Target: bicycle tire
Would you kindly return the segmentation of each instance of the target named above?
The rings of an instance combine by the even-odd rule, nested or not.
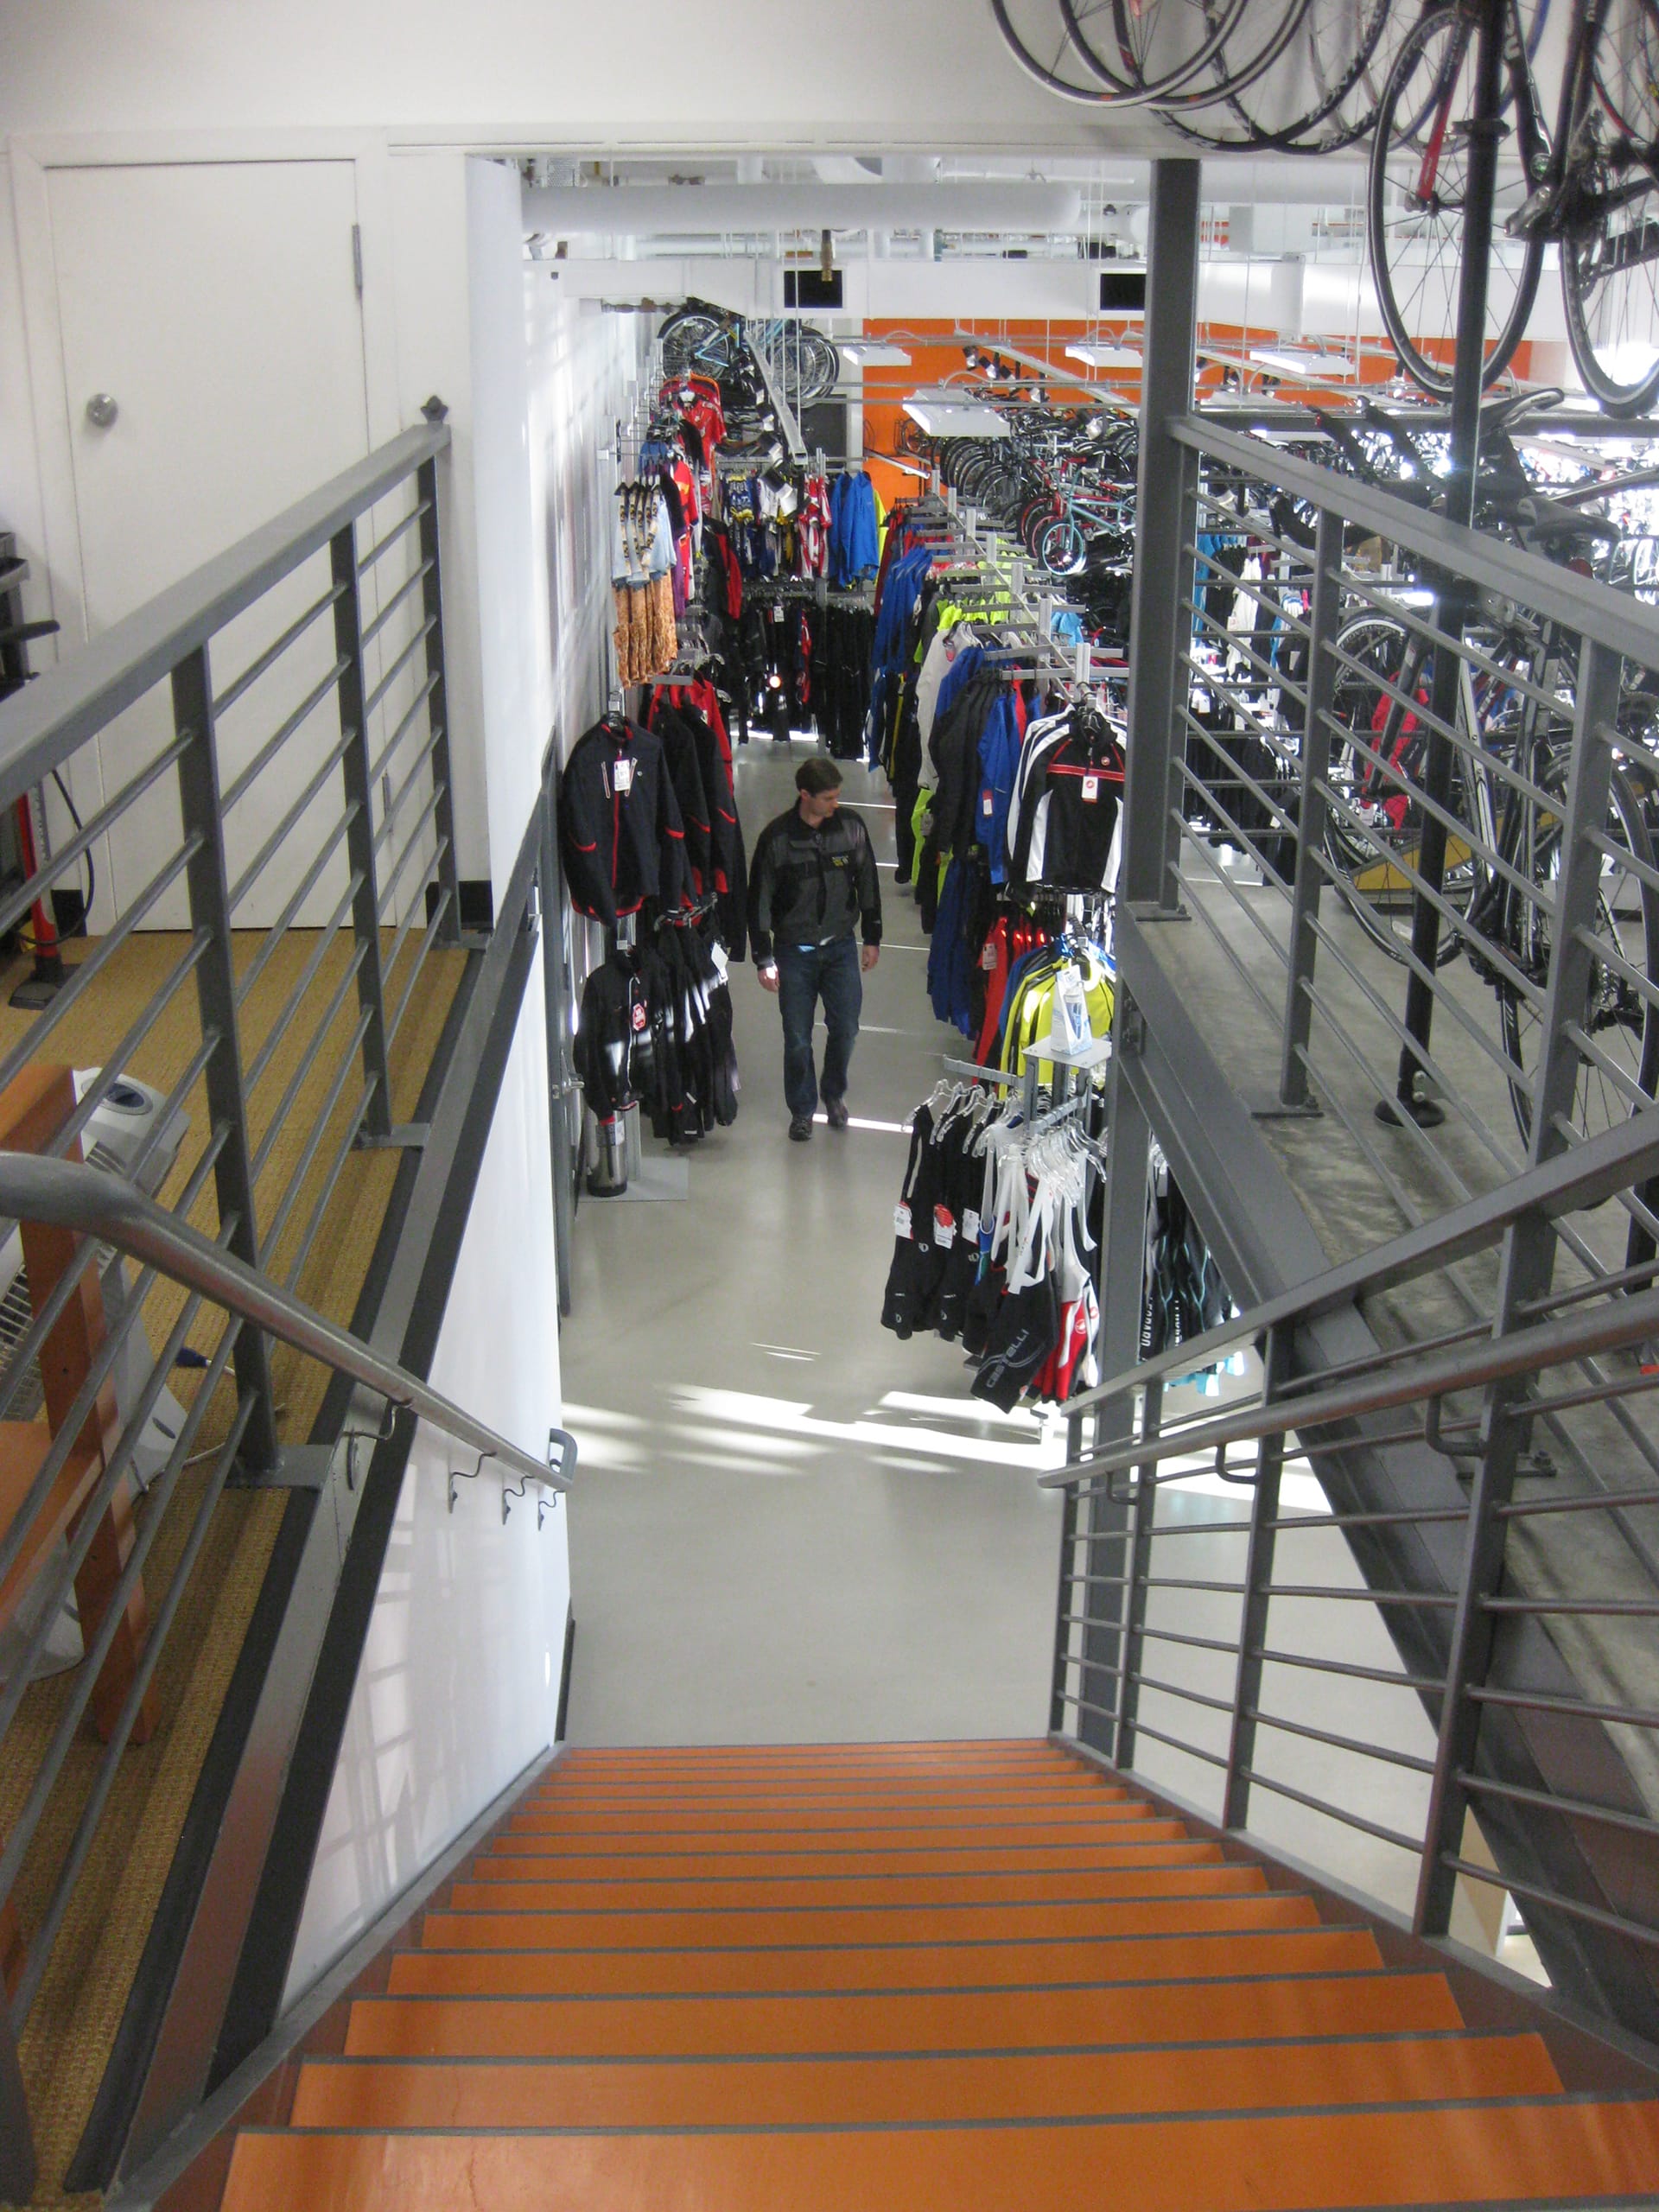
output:
[[[1024,72],[1049,91],[1082,105],[1107,107],[1120,104],[1116,95],[1104,86],[1085,62],[1077,62],[1085,81],[1076,82],[1058,74],[1060,64],[1072,41],[1063,23],[1053,63],[1046,67],[1026,42],[1026,35],[1015,27],[1008,0],[990,0],[993,16],[1009,52]]]
[[[1391,12],[1391,0],[1311,0],[1296,47],[1264,79],[1230,94],[1228,104],[1242,126],[1243,137],[1217,142],[1243,144],[1289,154],[1316,155],[1337,151],[1367,128],[1375,113],[1375,102],[1357,123],[1340,118],[1338,112],[1360,79],[1382,36]],[[1281,117],[1287,105],[1293,105],[1293,120],[1269,120],[1274,102]]]
[[[1472,97],[1475,72],[1474,28],[1460,9],[1441,7],[1421,16],[1401,44],[1377,115],[1368,180],[1367,231],[1372,272],[1385,329],[1404,370],[1422,389],[1439,398],[1451,397],[1454,373],[1450,362],[1422,350],[1429,338],[1454,353],[1461,251],[1462,166],[1456,142]],[[1486,388],[1508,368],[1527,326],[1542,268],[1544,241],[1536,236],[1525,241],[1516,267],[1503,251],[1495,251],[1489,273],[1488,326],[1490,350],[1482,369],[1482,386]],[[1518,178],[1500,184],[1495,234],[1527,188]],[[1406,209],[1396,214],[1390,194],[1398,188],[1405,193]],[[1408,292],[1404,281],[1414,272],[1418,280]],[[1429,199],[1423,200],[1419,188],[1429,184]]]
[[[1582,60],[1570,144],[1590,139],[1598,148],[1591,163],[1600,213],[1592,233],[1567,236],[1560,245],[1563,302],[1569,342],[1581,380],[1607,415],[1622,418],[1645,412],[1659,392],[1659,262],[1639,248],[1650,233],[1659,233],[1659,188],[1649,171],[1631,184],[1628,178],[1645,167],[1642,155],[1630,158],[1627,148],[1649,149],[1659,136],[1659,6],[1655,0],[1614,0],[1599,21],[1595,47]],[[1633,237],[1638,244],[1635,255],[1624,250]]]
[[[1592,959],[1585,1007],[1573,1017],[1645,1103],[1654,1097],[1659,1081],[1659,1018],[1651,1000],[1604,961]],[[1592,932],[1623,960],[1659,986],[1659,894],[1632,869],[1616,871],[1611,892],[1604,871]],[[1537,1064],[1542,1017],[1529,998],[1506,977],[1496,982],[1505,1054],[1522,1080],[1510,1079],[1510,1101],[1523,1147],[1530,1141],[1534,1103],[1527,1084]],[[1639,1106],[1603,1068],[1580,1052],[1572,1118],[1580,1136],[1590,1137],[1625,1121]],[[1641,804],[1624,771],[1614,768],[1610,795],[1608,839],[1624,847],[1638,867],[1654,868],[1654,852]],[[1536,988],[1548,979],[1550,953],[1549,916],[1529,900],[1507,950]],[[1538,842],[1532,868],[1541,891],[1560,874],[1560,818]],[[1547,763],[1540,785],[1565,811],[1571,751],[1562,747]],[[1636,919],[1622,931],[1619,924],[1634,900]]]
[[[1033,556],[1048,575],[1058,576],[1071,575],[1080,566],[1086,550],[1086,541],[1081,528],[1068,514],[1053,517],[1039,535],[1033,549]]]
[[[800,335],[803,362],[803,404],[816,404],[827,398],[840,380],[842,367],[839,348],[825,334],[809,326],[804,326]]]
[[[715,376],[734,365],[741,344],[729,327],[716,317],[690,309],[665,322],[659,334],[665,373],[674,376],[696,372]]]
[[[1157,65],[1160,73],[1149,77],[1147,71],[1166,0],[1144,0],[1130,16],[1122,0],[1058,0],[1062,16],[1077,55],[1115,92],[1119,106],[1156,105],[1162,111],[1184,103],[1185,87],[1220,54],[1229,35],[1244,18],[1249,0],[1167,0],[1167,5],[1203,15],[1205,28],[1190,52],[1179,53],[1179,23],[1177,20],[1176,52]],[[1110,12],[1116,63],[1105,61],[1084,28],[1084,22]],[[1205,89],[1198,105],[1224,96],[1224,87]]]
[[[1332,740],[1324,847],[1330,877],[1346,906],[1373,942],[1391,958],[1405,964],[1410,948],[1414,890],[1408,876],[1392,865],[1391,852],[1414,868],[1421,838],[1421,814],[1396,783],[1382,773],[1370,756],[1378,711],[1386,713],[1384,677],[1398,689],[1404,671],[1409,633],[1397,619],[1377,611],[1353,617],[1337,635],[1336,647],[1347,659],[1339,664],[1333,685]],[[1441,894],[1458,912],[1466,912],[1480,880],[1471,844],[1450,837]],[[1437,950],[1436,967],[1448,965],[1462,948],[1459,933],[1443,927]],[[1452,810],[1457,811],[1460,779],[1454,775]],[[1344,740],[1343,729],[1352,730],[1358,744]],[[1418,690],[1427,690],[1427,675],[1420,674]],[[1412,736],[1402,728],[1402,743]]]

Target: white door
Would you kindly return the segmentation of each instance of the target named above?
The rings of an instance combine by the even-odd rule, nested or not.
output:
[[[364,455],[368,448],[362,320],[354,256],[355,170],[349,160],[54,168],[48,188],[86,634],[97,634]],[[221,788],[325,675],[334,658],[333,623],[326,614],[220,720]],[[232,887],[340,734],[330,693],[227,821],[227,871]],[[101,854],[95,930],[138,901],[180,837],[175,785],[170,773],[139,800]],[[78,763],[74,794],[82,811],[107,800],[171,739],[170,693],[162,684],[121,718]],[[326,550],[219,635],[211,658],[219,694],[328,585]],[[297,885],[341,804],[333,777],[233,915],[238,927],[267,925]],[[297,918],[314,923],[334,911],[346,878],[339,851]],[[181,882],[147,909],[144,925],[179,926],[186,913]]]

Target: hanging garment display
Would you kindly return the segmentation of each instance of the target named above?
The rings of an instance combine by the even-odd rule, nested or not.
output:
[[[1008,878],[1015,885],[1042,883],[1069,891],[1112,891],[1116,884],[1125,757],[1121,734],[1104,715],[1086,704],[1074,704],[1028,727],[1021,749],[1008,811]]]
[[[835,477],[830,490],[830,574],[831,583],[840,589],[875,579],[880,562],[880,505],[873,481],[861,468],[854,468]]]
[[[635,912],[651,898],[672,909],[679,904],[684,883],[684,828],[659,739],[620,717],[606,716],[577,740],[561,775],[558,800],[562,855],[567,887],[575,909],[614,929],[619,917]]]
[[[617,488],[618,523],[612,575],[616,621],[613,635],[620,682],[626,687],[639,683],[672,666],[677,655],[674,582],[677,557],[669,509],[661,485],[654,476],[626,481]]]
[[[979,1084],[941,1084],[914,1116],[881,1319],[901,1338],[925,1328],[961,1342],[976,1368],[972,1392],[1007,1411],[1020,1402],[1062,1403],[1097,1380],[1098,1303],[1090,1262],[1098,1243],[1103,1149],[1086,1125],[1099,1111],[1097,1098],[1087,1094],[1027,1126],[1013,1102],[997,1101]]]
[[[699,859],[696,849],[689,853],[691,893],[696,899],[714,896],[718,933],[730,959],[742,960],[747,936],[747,854],[734,791],[731,745],[715,687],[706,676],[683,683],[656,687],[650,695],[650,724],[671,745],[689,740],[695,757],[708,834],[706,861]]]

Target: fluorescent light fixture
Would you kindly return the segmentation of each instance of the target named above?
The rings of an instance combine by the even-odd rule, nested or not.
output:
[[[1141,354],[1136,348],[1124,344],[1102,341],[1066,346],[1065,357],[1096,369],[1121,367],[1139,369],[1143,365]]]
[[[953,394],[948,397],[920,394],[903,401],[904,410],[928,436],[942,438],[963,437],[988,439],[1005,438],[1010,435],[1007,423],[1000,411],[992,406]]]
[[[836,341],[840,353],[843,359],[861,369],[874,366],[906,366],[911,365],[912,356],[905,348],[891,342],[874,339],[849,339]]]
[[[1276,373],[1313,382],[1341,382],[1356,380],[1356,364],[1344,354],[1283,346],[1253,348],[1248,357],[1250,363]]]

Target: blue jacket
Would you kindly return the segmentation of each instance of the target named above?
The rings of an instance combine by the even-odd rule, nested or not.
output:
[[[975,827],[977,841],[988,849],[992,884],[1001,885],[1007,875],[1007,823],[1022,746],[1013,695],[1008,693],[999,701],[988,716],[978,743],[980,779],[975,813]]]
[[[845,588],[861,578],[874,575],[880,566],[880,544],[876,521],[874,486],[861,470],[836,476],[831,486],[830,581],[835,588]]]

